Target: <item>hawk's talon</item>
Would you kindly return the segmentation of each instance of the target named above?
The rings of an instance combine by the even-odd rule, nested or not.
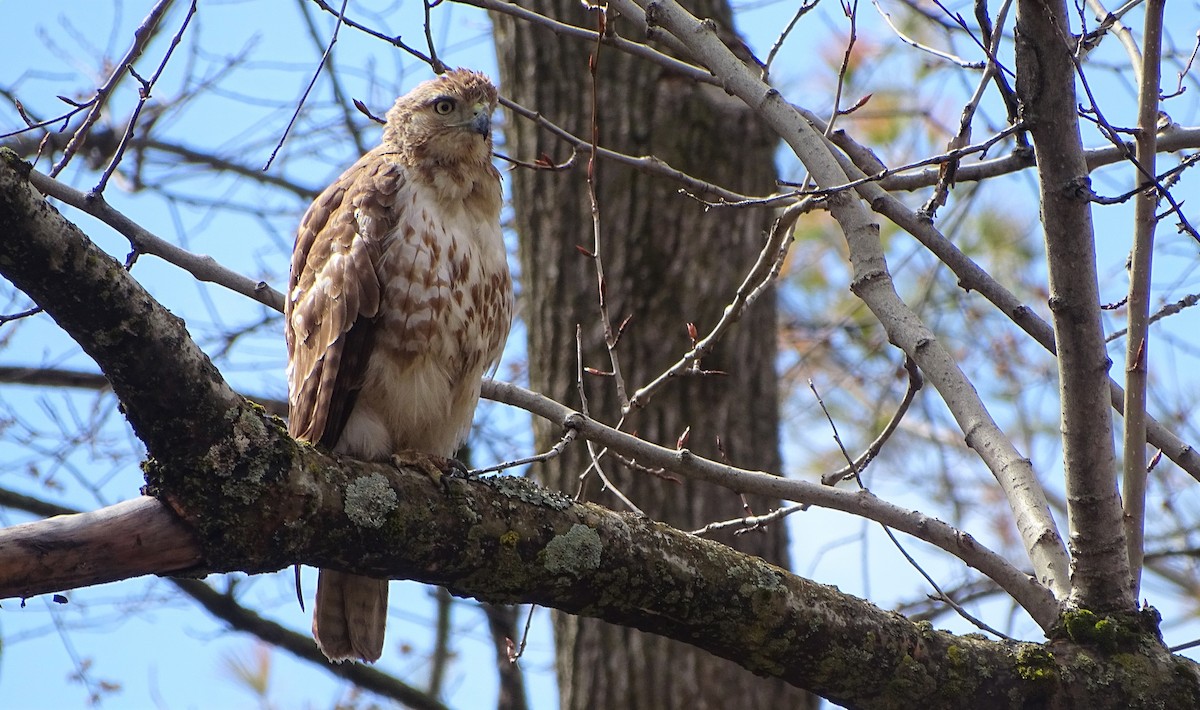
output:
[[[471,479],[477,478],[477,476],[472,475],[470,470],[465,463],[455,458],[444,459],[445,465],[444,473],[449,476],[456,478]]]
[[[399,469],[416,469],[422,472],[434,482],[442,487],[444,493],[449,493],[449,480],[454,479],[469,479],[474,478],[465,464],[457,459],[444,457],[412,450],[406,450],[390,456],[391,464]]]

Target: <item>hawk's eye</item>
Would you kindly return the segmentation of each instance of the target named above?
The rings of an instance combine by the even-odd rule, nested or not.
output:
[[[454,99],[444,98],[436,101],[433,105],[435,112],[440,115],[448,115],[455,109],[455,104]]]

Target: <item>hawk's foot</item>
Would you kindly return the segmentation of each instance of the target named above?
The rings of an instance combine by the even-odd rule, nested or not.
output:
[[[431,480],[440,485],[448,493],[449,478],[469,478],[467,466],[457,459],[444,457],[413,450],[404,450],[391,456],[391,463],[398,468],[415,468],[426,474]]]

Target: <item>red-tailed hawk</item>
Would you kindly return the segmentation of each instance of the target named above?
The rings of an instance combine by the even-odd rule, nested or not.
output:
[[[361,460],[384,461],[406,449],[451,458],[467,435],[479,396],[482,377],[499,359],[512,319],[512,289],[499,222],[501,195],[499,174],[491,163],[490,117],[497,104],[497,90],[483,74],[460,69],[423,83],[397,101],[386,117],[382,143],[362,157],[317,198],[302,219],[293,253],[285,313],[291,435]],[[386,617],[388,581],[321,569],[312,626],[317,643],[329,660],[378,660],[382,650]]]

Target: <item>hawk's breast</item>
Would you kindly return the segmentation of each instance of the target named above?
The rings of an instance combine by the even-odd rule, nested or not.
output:
[[[512,318],[512,288],[499,221],[499,184],[492,177],[492,184],[480,183],[479,190],[494,189],[496,194],[469,195],[463,200],[440,201],[434,190],[414,181],[406,182],[395,197],[399,218],[394,229],[383,238],[376,271],[382,292],[374,345],[361,390],[338,448],[364,457],[377,452],[361,452],[374,442],[387,441],[391,453],[403,449],[415,449],[450,457],[468,433],[483,375],[498,362]]]

